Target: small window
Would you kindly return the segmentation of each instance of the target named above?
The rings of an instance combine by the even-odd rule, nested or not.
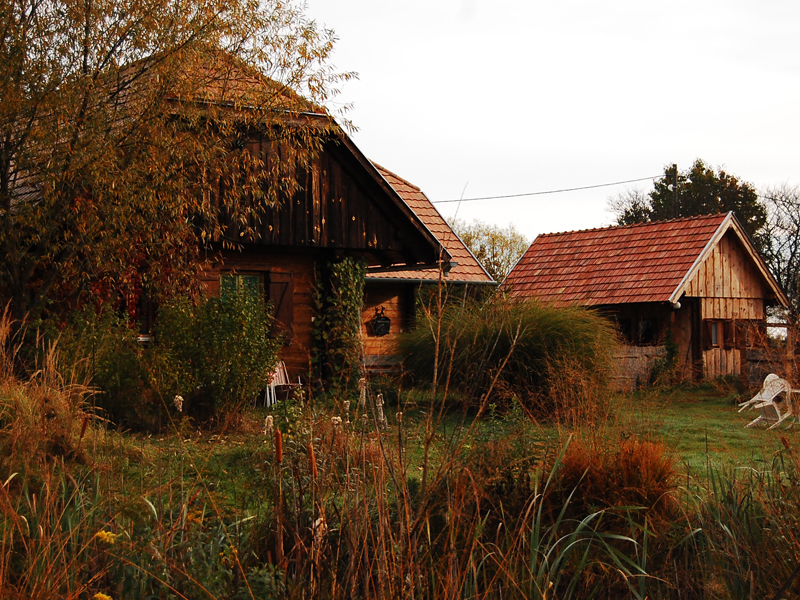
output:
[[[710,324],[710,345],[713,347],[720,347],[720,323],[717,321],[712,321]]]
[[[737,328],[733,320],[725,320],[715,319],[705,321],[703,335],[703,344],[705,349],[716,348],[732,349],[737,347],[737,336],[741,338],[741,333]]]
[[[264,278],[263,274],[236,274],[231,273],[221,275],[220,284],[220,295],[223,300],[236,292],[243,293],[250,297],[251,299],[264,301],[265,297],[264,284]]]
[[[655,319],[641,319],[639,325],[638,340],[640,345],[648,345],[656,343],[658,335],[657,327],[657,323]]]

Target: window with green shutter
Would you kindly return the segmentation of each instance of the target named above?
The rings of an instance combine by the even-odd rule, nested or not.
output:
[[[236,292],[243,293],[254,300],[265,301],[264,274],[240,274],[228,273],[221,275],[220,286],[220,295],[223,300]]]

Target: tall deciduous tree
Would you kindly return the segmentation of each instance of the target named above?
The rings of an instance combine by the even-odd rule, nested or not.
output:
[[[665,166],[664,175],[655,181],[653,189],[647,193],[631,189],[608,201],[610,209],[615,215],[617,223],[621,225],[711,214],[733,211],[760,250],[765,248],[767,241],[763,231],[767,218],[767,212],[752,184],[745,182],[721,169],[715,171],[699,159],[687,171],[677,171],[674,165]],[[677,179],[677,193],[674,187]]]
[[[771,243],[765,248],[764,255],[773,275],[786,293],[790,300],[790,308],[795,320],[800,316],[800,187],[794,186],[783,185],[766,189],[762,196],[768,210],[768,218],[765,232]]]
[[[459,219],[455,219],[450,223],[452,228],[494,280],[499,282],[503,280],[527,249],[530,243],[512,224],[505,228],[489,224],[479,220],[474,220],[469,222]]]
[[[316,118],[310,127],[308,113],[318,113],[347,74],[336,74],[327,63],[335,37],[306,19],[300,7],[278,0],[0,0],[0,298],[11,303],[16,317],[38,313],[50,303],[75,301],[88,290],[99,294],[112,287],[135,293],[142,284],[161,292],[189,284],[194,256],[202,240],[237,242],[228,238],[226,223],[234,222],[242,232],[258,221],[260,210],[292,192],[295,169],[306,164],[334,125],[328,118]],[[268,157],[248,153],[243,142],[255,133],[275,142]]]

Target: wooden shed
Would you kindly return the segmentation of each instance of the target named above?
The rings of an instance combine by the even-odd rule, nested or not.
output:
[[[678,372],[682,378],[708,379],[729,375],[746,375],[748,351],[763,343],[766,331],[767,306],[788,306],[787,299],[733,213],[721,214],[626,226],[542,235],[538,236],[500,287],[512,297],[533,297],[562,306],[575,305],[596,308],[615,321],[625,344],[619,356],[618,388],[630,387],[646,380],[655,359],[664,354],[666,341],[671,338],[677,348]]]
[[[370,370],[395,369],[400,361],[396,347],[399,336],[414,325],[417,293],[421,287],[438,285],[440,280],[440,270],[438,266],[428,267],[421,265],[415,268],[399,267],[375,267],[368,270],[365,288],[365,303],[363,317],[364,361]],[[441,283],[449,288],[456,287],[466,294],[468,290],[497,284],[447,223],[420,188],[381,166],[375,165],[381,174],[414,213],[436,237],[451,258],[443,264]],[[375,327],[379,318],[388,328]]]

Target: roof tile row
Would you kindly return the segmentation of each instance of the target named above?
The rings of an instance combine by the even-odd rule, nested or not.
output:
[[[388,170],[373,163],[381,174],[411,209],[442,244],[457,265],[450,270],[446,281],[464,283],[489,283],[493,281],[490,277],[422,191],[417,187]],[[397,271],[368,274],[369,279],[417,279],[435,281],[439,277],[437,268],[420,270]]]
[[[561,305],[579,304],[584,305],[667,301],[725,219],[724,214],[635,225],[539,235],[503,283],[512,296],[532,296]]]

